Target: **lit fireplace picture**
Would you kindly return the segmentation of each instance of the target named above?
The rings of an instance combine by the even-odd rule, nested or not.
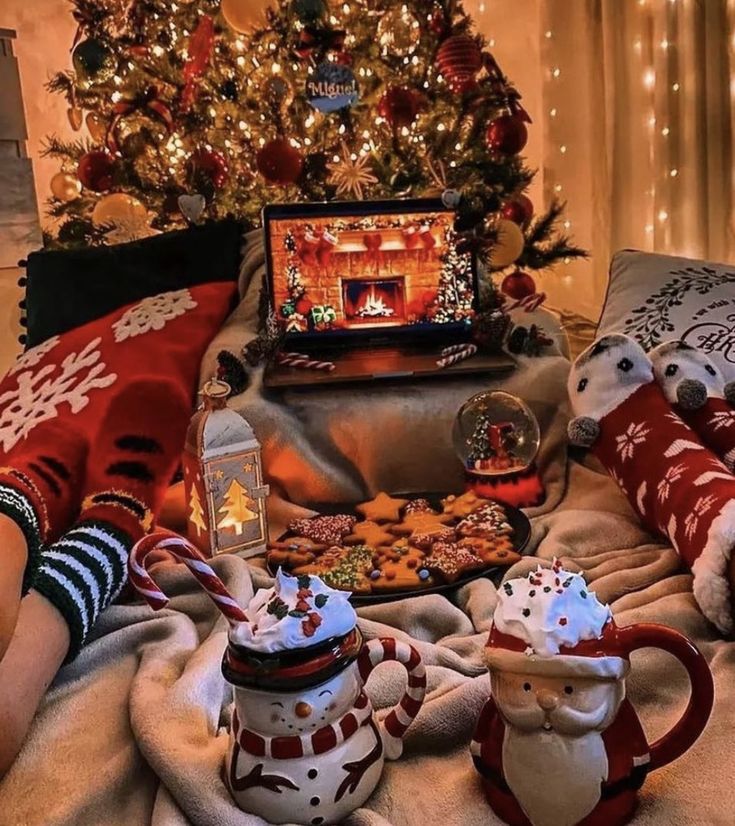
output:
[[[367,323],[374,321],[401,323],[405,322],[405,280],[402,276],[389,279],[343,279],[342,285],[345,321],[356,323]]]

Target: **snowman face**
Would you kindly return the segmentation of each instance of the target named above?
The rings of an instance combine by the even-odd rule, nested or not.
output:
[[[656,379],[670,403],[677,402],[677,387],[683,379],[699,380],[706,388],[710,396],[723,395],[724,381],[722,375],[706,355],[682,341],[671,341],[659,346],[650,353]]]
[[[499,710],[509,725],[526,732],[539,730],[552,731],[569,736],[580,736],[593,731],[603,731],[614,720],[625,694],[624,680],[607,680],[575,676],[555,677],[491,671],[491,691]]]
[[[568,389],[575,416],[586,416],[598,421],[627,399],[641,386],[653,381],[653,373],[649,359],[639,344],[627,336],[612,334],[599,339],[579,356],[570,373]]]
[[[311,733],[324,726],[334,722],[353,708],[361,687],[356,666],[352,665],[327,681],[318,686],[296,692],[269,692],[238,688],[236,692],[238,715],[243,726],[265,736],[287,736]]]

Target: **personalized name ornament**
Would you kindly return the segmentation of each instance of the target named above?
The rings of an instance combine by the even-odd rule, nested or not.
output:
[[[565,571],[556,560],[551,568],[532,571],[528,576],[503,583],[484,655],[490,671],[491,696],[482,712],[471,746],[472,759],[482,779],[487,800],[497,816],[512,826],[621,826],[630,820],[637,804],[637,793],[649,773],[677,759],[696,741],[707,723],[713,704],[713,680],[705,659],[688,639],[668,627],[649,623],[617,628],[608,606],[600,603],[581,575]],[[643,647],[658,647],[677,657],[688,672],[693,695],[682,718],[671,731],[649,746],[635,710],[625,695],[630,653]]]
[[[348,66],[327,61],[318,65],[313,75],[306,82],[306,96],[309,102],[314,108],[323,113],[331,113],[354,105],[359,97],[357,82],[352,69]]]

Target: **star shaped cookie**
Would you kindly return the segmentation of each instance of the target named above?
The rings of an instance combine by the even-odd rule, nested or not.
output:
[[[437,514],[422,512],[413,512],[405,515],[403,521],[397,524],[390,526],[389,530],[398,535],[405,535],[409,536],[415,533],[422,533],[427,532],[441,525],[445,525],[453,520],[452,514]]]
[[[367,520],[377,522],[397,522],[400,518],[400,511],[410,500],[394,498],[383,492],[379,492],[373,500],[365,502],[356,506],[356,511],[362,515]]]
[[[394,538],[391,533],[388,533],[384,526],[370,520],[365,520],[354,525],[352,533],[344,537],[343,542],[348,545],[366,545],[371,547],[375,547],[388,544],[392,542]]]

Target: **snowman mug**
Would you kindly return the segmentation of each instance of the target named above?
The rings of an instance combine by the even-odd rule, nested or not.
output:
[[[306,648],[263,654],[230,641],[222,663],[223,675],[234,686],[235,704],[225,771],[228,788],[240,808],[277,824],[298,822],[312,826],[337,823],[365,802],[379,782],[385,758],[393,760],[401,757],[403,736],[422,705],[426,689],[425,668],[417,651],[412,646],[388,637],[365,642],[356,627],[347,634]],[[401,663],[408,673],[408,685],[401,701],[379,724],[363,687],[376,665],[390,661]]]

